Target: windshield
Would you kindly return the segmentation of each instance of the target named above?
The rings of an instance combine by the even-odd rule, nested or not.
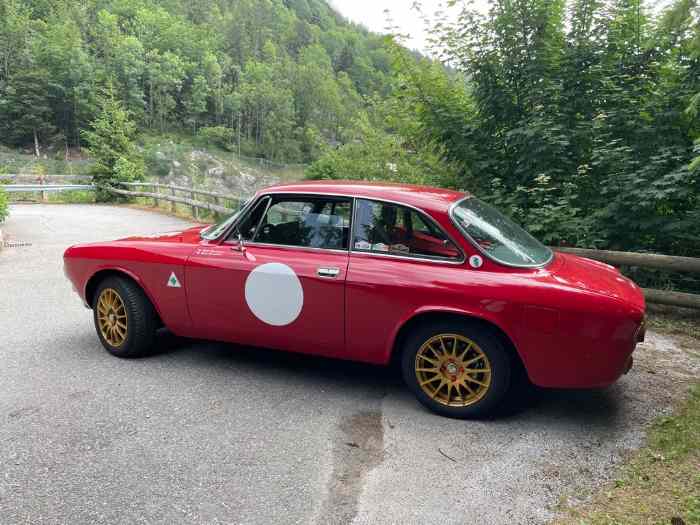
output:
[[[231,215],[219,222],[208,227],[200,232],[200,236],[202,239],[211,240],[217,239],[229,226],[235,222],[238,217],[245,208],[247,204],[247,200],[241,203],[241,208]]]
[[[503,264],[514,266],[540,266],[549,262],[552,257],[552,251],[533,237],[514,222],[489,205],[475,198],[466,198],[459,203],[452,209],[452,217],[462,232],[472,239],[486,255]]]

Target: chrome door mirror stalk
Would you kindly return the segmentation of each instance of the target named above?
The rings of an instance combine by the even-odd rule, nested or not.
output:
[[[238,251],[242,253],[246,252],[246,246],[245,248],[244,240],[241,233],[239,231],[237,238],[237,244],[232,247],[232,250]]]

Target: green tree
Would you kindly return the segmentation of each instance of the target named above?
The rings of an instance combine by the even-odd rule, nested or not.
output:
[[[417,105],[417,134],[441,144],[447,157],[463,164],[464,185],[502,207],[549,242],[617,248],[652,249],[670,253],[700,254],[697,214],[698,177],[689,169],[697,126],[687,108],[698,89],[697,55],[692,53],[698,32],[697,3],[693,0],[679,0],[657,20],[649,17],[641,0],[572,0],[568,2],[548,0],[494,0],[487,15],[466,6],[457,24],[437,26],[434,33],[446,59],[457,68],[463,87],[430,90],[425,74],[406,75],[407,92],[413,100],[428,100],[432,103]],[[469,104],[451,103],[461,91]],[[465,107],[462,116],[451,107]]]
[[[0,84],[11,76],[13,72],[18,71],[29,64],[31,56],[30,43],[35,33],[37,26],[43,25],[32,19],[32,12],[31,7],[21,0],[5,0],[0,5]]]
[[[54,137],[57,131],[54,125],[53,113],[56,101],[58,98],[56,86],[51,83],[48,71],[41,69],[35,68],[25,72],[19,72],[11,76],[0,88],[0,134],[8,144],[19,145],[33,144],[35,154],[38,158],[41,153],[41,145]]]
[[[99,112],[95,119],[91,124],[91,129],[83,131],[83,137],[87,141],[90,154],[94,162],[90,172],[97,187],[96,196],[98,201],[108,201],[114,199],[114,195],[105,189],[108,186],[118,185],[118,183],[144,179],[144,161],[134,143],[136,127],[122,103],[116,98],[113,87],[109,86],[98,98]]]
[[[190,90],[189,96],[185,99],[184,103],[188,122],[192,127],[193,133],[196,133],[199,125],[205,117],[207,110],[207,103],[210,93],[210,89],[205,77],[201,75],[197,75],[193,80]]]
[[[330,149],[307,169],[306,177],[310,179],[326,179],[387,181],[455,187],[459,184],[454,167],[443,161],[438,153],[427,148],[420,151],[410,151],[403,139],[398,135],[388,133],[371,124],[367,116],[362,116],[355,123],[354,140],[336,149]]]
[[[137,36],[128,34],[122,27],[120,17],[104,9],[97,12],[97,23],[93,26],[90,36],[94,43],[94,53],[97,58],[96,76],[97,80],[106,81],[111,78],[115,84],[115,88],[124,102],[125,106],[137,121],[143,121],[145,114],[144,109],[145,91],[145,51],[142,43]]]
[[[46,126],[57,130],[54,141],[65,142],[65,147],[80,146],[80,130],[87,128],[97,114],[96,87],[111,82],[116,96],[139,126],[156,133],[190,131],[202,127],[228,127],[241,134],[243,151],[290,161],[316,159],[322,143],[342,143],[352,121],[366,105],[362,97],[388,94],[391,79],[383,39],[345,21],[322,0],[241,0],[227,2],[105,0],[84,2],[69,0],[7,0],[0,3],[0,92],[13,76],[46,71],[51,82],[46,98],[51,100],[52,115],[46,115]],[[14,134],[0,137],[1,142],[15,145]],[[253,86],[256,77],[261,79],[260,86]]]
[[[161,55],[156,49],[146,53],[146,70],[148,93],[147,123],[153,128],[157,126],[160,131],[164,131],[169,120],[177,106],[177,102],[182,86],[185,75],[185,65],[180,56],[169,51]]]
[[[80,28],[74,20],[59,20],[50,25],[33,40],[33,54],[39,66],[48,72],[52,86],[57,93],[53,104],[53,121],[60,130],[67,141],[79,145],[79,130],[87,125],[93,113],[94,72],[92,60],[85,48]]]
[[[243,119],[243,135],[249,145],[254,147],[254,151],[273,159],[286,157],[293,150],[294,124],[293,119],[294,115],[293,96],[291,89],[279,81],[282,71],[272,65],[259,62],[249,62],[243,73],[240,86],[240,94],[241,112]]]

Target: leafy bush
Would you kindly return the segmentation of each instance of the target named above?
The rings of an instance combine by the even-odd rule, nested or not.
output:
[[[0,224],[4,221],[8,215],[7,197],[4,191],[0,185]]]
[[[606,242],[595,229],[595,225],[591,217],[583,214],[581,209],[575,206],[577,196],[574,185],[566,184],[561,188],[555,187],[549,177],[543,175],[536,178],[532,187],[517,186],[514,191],[508,191],[499,177],[493,180],[490,190],[479,195],[524,226],[529,232],[546,244],[557,245],[568,245],[591,248],[595,248]]]
[[[233,151],[234,147],[233,135],[234,131],[233,129],[222,126],[215,126],[213,127],[202,127],[198,132],[198,138],[205,146],[213,144],[227,151]]]
[[[366,119],[360,119],[357,123],[357,139],[334,150],[329,150],[306,170],[306,179],[362,180],[398,182],[450,187],[456,187],[458,180],[454,168],[444,161],[434,152],[429,149],[418,151],[410,151],[399,136],[390,134],[371,126]]]

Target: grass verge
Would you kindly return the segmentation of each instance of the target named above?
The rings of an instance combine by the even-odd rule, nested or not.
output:
[[[700,382],[696,382],[690,389],[686,399],[671,416],[659,418],[649,430],[645,447],[638,451],[620,471],[616,480],[605,487],[594,496],[589,504],[579,507],[562,506],[563,514],[555,523],[562,525],[640,525],[645,524],[700,525]],[[700,338],[697,321],[693,319],[680,319],[668,314],[658,313],[651,316],[651,326],[662,332],[675,335],[692,342],[692,348],[697,349]]]

